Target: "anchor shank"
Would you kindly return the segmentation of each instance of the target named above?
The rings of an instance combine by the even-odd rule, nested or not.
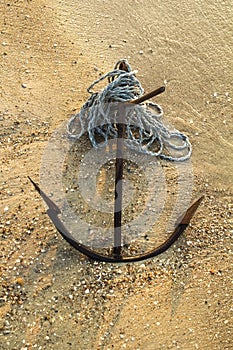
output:
[[[118,134],[117,143],[116,161],[115,170],[115,190],[114,213],[114,244],[113,253],[114,257],[119,258],[121,257],[122,237],[122,194],[123,164],[124,135],[125,127],[124,121],[125,111],[128,105],[127,101],[126,103],[121,105],[119,109],[118,116],[118,122],[116,126]],[[151,98],[165,91],[165,87],[161,87],[135,100],[130,101],[129,103],[134,104],[138,104],[143,102],[150,98]],[[125,69],[124,67],[121,68]]]
[[[125,110],[122,105],[119,111],[119,123],[117,123],[118,138],[117,139],[116,163],[115,168],[115,190],[114,213],[114,256],[119,257],[121,256],[121,243],[122,239],[121,235],[122,215],[122,190],[123,168],[123,160],[124,138],[124,132],[125,126],[123,122]]]

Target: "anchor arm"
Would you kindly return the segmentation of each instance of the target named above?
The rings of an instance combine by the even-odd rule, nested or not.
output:
[[[191,219],[205,196],[202,196],[195,201],[193,203],[184,213],[181,220],[177,225],[174,231],[166,241],[156,248],[146,253],[131,257],[113,256],[107,256],[96,252],[91,249],[85,245],[77,241],[69,232],[61,221],[58,216],[61,212],[57,206],[40,188],[29,176],[29,178],[37,192],[39,193],[49,208],[48,207],[47,213],[57,230],[67,242],[80,252],[92,259],[95,260],[113,263],[122,263],[135,262],[143,260],[154,257],[166,251],[180,236],[188,226]]]

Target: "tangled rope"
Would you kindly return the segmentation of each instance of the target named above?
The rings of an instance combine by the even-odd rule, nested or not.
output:
[[[78,139],[87,131],[93,147],[98,148],[106,145],[109,138],[117,138],[118,134],[115,126],[118,121],[119,124],[119,105],[124,102],[136,99],[142,96],[144,91],[139,81],[135,75],[138,71],[132,71],[130,66],[127,60],[120,60],[116,64],[113,70],[102,76],[91,85],[87,90],[91,95],[78,114],[73,115],[68,123],[67,128],[68,134],[70,138]],[[124,141],[127,146],[139,152],[147,154],[171,161],[184,161],[190,158],[192,151],[192,147],[187,136],[176,130],[171,131],[162,123],[163,110],[159,105],[151,102],[140,104],[134,104],[125,108],[124,119],[126,137]],[[93,87],[108,77],[108,84],[101,92],[92,92]],[[104,142],[99,143],[97,140],[99,136],[103,136]],[[127,70],[122,70],[120,65],[123,62]]]

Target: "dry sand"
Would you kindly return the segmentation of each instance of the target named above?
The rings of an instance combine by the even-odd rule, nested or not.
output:
[[[0,4],[0,52],[1,56],[0,109],[1,179],[0,183],[1,205],[1,263],[0,348],[4,350],[49,349],[130,349],[134,350],[185,349],[232,349],[233,340],[232,269],[232,227],[233,155],[232,92],[233,70],[232,58],[233,38],[233,17],[232,2],[190,1],[117,1],[63,1],[55,0],[43,1],[3,0]],[[117,265],[91,262],[72,248],[57,234],[45,212],[44,205],[27,180],[28,174],[38,183],[41,157],[51,133],[75,111],[79,110],[87,97],[86,88],[102,73],[109,71],[119,58],[127,58],[134,69],[140,70],[138,76],[147,92],[166,83],[166,93],[157,98],[172,124],[189,135],[194,150],[192,157],[194,180],[194,196],[204,192],[205,200],[192,222],[191,226],[173,247],[157,258],[137,264]]]

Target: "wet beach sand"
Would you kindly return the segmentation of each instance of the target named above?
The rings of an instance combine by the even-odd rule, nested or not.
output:
[[[28,1],[4,1],[0,2],[0,53],[1,57],[0,106],[0,137],[1,169],[0,194],[1,269],[0,314],[0,348],[4,350],[61,349],[101,350],[116,349],[143,350],[182,349],[231,350],[233,341],[232,268],[232,244],[233,142],[232,82],[233,78],[232,50],[233,46],[233,17],[231,2],[191,1],[185,2],[119,1],[115,3],[103,1],[74,2],[70,0]],[[50,222],[43,203],[32,187],[27,176],[39,183],[41,159],[50,136],[60,125],[81,108],[88,96],[86,89],[96,78],[112,69],[116,61],[122,58],[128,59],[133,69],[138,69],[138,76],[146,93],[166,83],[166,92],[157,98],[171,124],[188,135],[192,144],[193,199],[203,193],[205,198],[188,229],[170,249],[156,258],[133,264],[108,264],[91,261],[76,251],[61,238]]]

